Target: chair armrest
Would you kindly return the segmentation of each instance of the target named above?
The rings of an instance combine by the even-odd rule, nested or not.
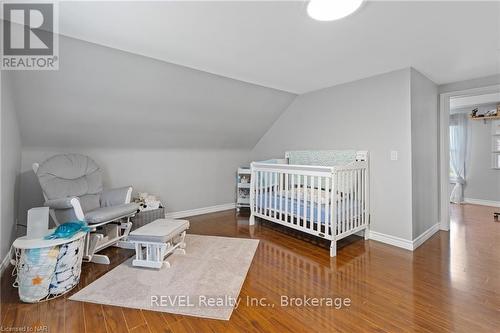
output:
[[[101,200],[100,198],[101,207],[106,207],[118,205],[123,204],[130,203],[131,199],[132,189],[131,185],[126,187],[104,190],[101,194]]]
[[[66,198],[61,198],[49,200],[45,201],[45,206],[50,208],[53,209],[68,209],[73,208],[73,205],[71,201],[75,199],[78,200],[78,198],[76,197],[64,197]]]
[[[78,197],[65,197],[67,198],[54,199],[45,201],[44,205],[50,208],[51,209],[57,210],[68,209],[73,209],[76,217],[79,220],[84,220],[84,214],[79,200]]]

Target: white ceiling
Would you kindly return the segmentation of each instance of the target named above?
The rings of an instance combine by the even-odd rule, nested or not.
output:
[[[431,2],[427,1],[383,2],[368,2],[359,12],[342,20],[331,22],[316,22],[306,15],[304,1],[255,2],[245,1],[233,2],[221,1],[205,2],[60,2],[60,32],[65,35],[240,80],[296,93],[301,93],[405,67],[412,66],[439,84],[484,76],[499,73],[500,27],[500,2]]]

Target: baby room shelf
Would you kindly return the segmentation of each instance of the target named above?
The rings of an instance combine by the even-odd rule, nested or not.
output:
[[[469,116],[470,119],[477,120],[500,120],[500,116],[491,116],[481,117],[477,117]]]
[[[238,212],[240,209],[245,207],[248,208],[250,201],[250,182],[251,172],[249,168],[239,168],[237,174],[237,196],[236,207]]]

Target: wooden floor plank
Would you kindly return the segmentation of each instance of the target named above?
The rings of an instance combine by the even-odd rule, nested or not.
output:
[[[87,332],[91,333],[140,332],[213,332],[222,333],[245,332],[416,332],[428,333],[447,332],[485,333],[496,332],[500,326],[500,273],[500,254],[498,242],[500,238],[500,223],[492,221],[495,208],[475,205],[451,206],[451,232],[440,231],[413,252],[354,236],[339,241],[337,258],[329,258],[327,242],[261,220],[254,226],[248,226],[248,215],[228,211],[197,216],[190,219],[191,224],[190,233],[232,237],[255,238],[261,240],[240,294],[241,302],[233,312],[229,321],[199,318],[166,313],[131,309],[70,301],[63,297],[39,304],[25,304],[20,302],[9,270],[5,271],[0,282],[0,307],[2,327],[31,327],[47,325],[49,332]],[[84,264],[80,283],[73,293],[91,283],[133,255],[133,251],[115,248],[103,251],[111,257],[111,265]],[[352,304],[346,308],[303,306],[281,306],[281,296],[298,296],[350,298]],[[264,298],[271,306],[246,304],[249,300]]]
[[[127,333],[128,331],[123,313],[120,307],[113,306],[107,305],[102,305],[104,315],[104,319],[106,327],[108,332],[119,333]]]
[[[171,333],[175,331],[171,330],[170,324],[166,321],[162,313],[153,311],[142,310],[142,313],[148,326],[151,333]]]
[[[66,299],[65,310],[66,311],[65,316],[66,321],[65,322],[65,332],[85,332],[86,330],[84,315],[84,311],[83,302],[73,301]]]
[[[146,322],[142,313],[140,309],[125,308],[121,308],[124,317],[128,328],[130,330],[138,326],[147,326]]]
[[[86,332],[91,333],[107,333],[108,331],[106,327],[103,310],[101,305],[97,304],[84,302],[83,304]]]

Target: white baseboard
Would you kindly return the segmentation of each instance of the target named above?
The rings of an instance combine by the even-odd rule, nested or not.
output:
[[[417,248],[438,231],[440,230],[440,224],[436,223],[424,232],[413,241],[390,235],[377,232],[370,230],[369,239],[377,241],[412,251]]]
[[[500,207],[500,201],[494,201],[478,199],[470,198],[464,198],[464,203],[474,204],[479,205],[495,207]]]
[[[412,245],[414,251],[417,248],[421,245],[432,236],[441,229],[440,227],[440,223],[435,224],[425,231],[419,236],[413,240]]]
[[[235,203],[226,203],[228,204],[223,204],[219,205],[200,208],[189,210],[174,212],[168,213],[166,214],[166,218],[181,218],[216,212],[233,209],[237,208]]]
[[[412,241],[401,238],[394,236],[377,232],[370,230],[369,235],[369,239],[377,241],[398,247],[409,250],[413,250],[413,245]]]

